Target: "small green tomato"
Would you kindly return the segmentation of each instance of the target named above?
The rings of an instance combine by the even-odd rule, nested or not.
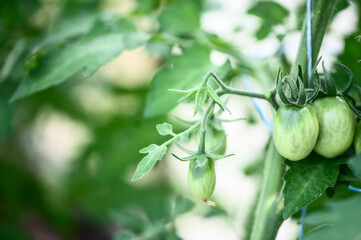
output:
[[[212,194],[215,188],[216,181],[216,177],[214,164],[213,160],[202,155],[195,160],[191,160],[189,165],[188,180],[189,185],[192,192],[195,196],[202,200],[207,200]]]
[[[320,129],[319,135],[314,151],[323,156],[327,158],[333,158],[338,156],[342,154],[350,147],[352,143],[354,138],[355,128],[355,120],[354,115],[352,111],[344,100],[340,97],[336,96],[337,97],[326,97],[318,99],[311,105],[316,112],[319,123]]]
[[[316,143],[319,131],[319,127],[316,114],[311,106],[307,105],[303,107],[299,107],[291,105],[282,105],[277,111],[274,122],[273,138],[276,149],[282,156],[290,160],[295,161],[303,159],[309,155],[313,149]]]

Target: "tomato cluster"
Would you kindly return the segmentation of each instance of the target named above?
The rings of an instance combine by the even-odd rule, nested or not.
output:
[[[354,114],[344,99],[338,96],[330,96],[316,99],[312,105],[307,105],[300,107],[289,105],[284,105],[279,108],[275,116],[273,137],[276,148],[281,155],[290,160],[297,161],[306,157],[310,154],[312,150],[324,157],[329,158],[334,158],[344,153],[351,145],[353,141],[355,133],[355,118]],[[356,138],[355,143],[356,151],[361,151],[361,138]]]

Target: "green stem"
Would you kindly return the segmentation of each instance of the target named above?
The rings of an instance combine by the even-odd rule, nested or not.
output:
[[[316,1],[313,1],[312,12],[312,48],[312,63],[314,64],[317,60],[318,55],[322,44],[323,39],[329,24],[331,21],[336,4],[338,0],[320,0]],[[303,27],[301,42],[299,46],[297,55],[296,60],[291,69],[291,75],[296,76],[298,71],[298,65],[302,65],[301,66],[303,70],[304,82],[307,86],[308,79],[307,72],[307,62],[306,39],[306,22],[305,20]]]
[[[256,208],[251,233],[250,240],[269,240],[274,239],[281,224],[283,219],[282,220],[283,199],[280,192],[282,187],[282,179],[284,168],[283,158],[277,151],[272,140],[271,140],[268,147],[267,154],[265,159],[262,184]]]
[[[162,144],[162,145],[167,146],[174,142],[180,138],[182,134],[187,133],[189,134],[196,130],[197,128],[201,126],[201,122],[200,121],[194,124],[186,130],[180,133],[175,135],[170,139]]]
[[[212,111],[215,104],[214,100],[209,106],[203,116],[201,121],[200,134],[200,140],[198,148],[198,153],[202,153],[201,154],[205,153],[206,132],[207,123],[208,117],[209,119],[210,114]]]
[[[227,87],[228,88],[224,89],[223,90],[225,94],[229,94],[243,96],[255,98],[266,100],[267,100],[265,95],[261,93],[248,92],[239,90],[233,88]]]
[[[205,76],[204,79],[208,79],[207,80],[211,77],[216,80],[216,81],[219,85],[223,91],[222,95],[223,94],[230,94],[244,96],[255,98],[257,98],[267,100],[265,94],[260,93],[248,92],[239,90],[228,86],[224,84],[224,83],[216,74],[212,72],[208,72]]]

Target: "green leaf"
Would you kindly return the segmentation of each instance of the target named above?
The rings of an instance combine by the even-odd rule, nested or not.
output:
[[[178,99],[182,98],[182,94],[168,91],[168,89],[180,89],[185,90],[194,88],[199,84],[206,73],[213,70],[219,77],[224,78],[226,77],[231,69],[230,63],[228,61],[221,67],[213,65],[210,61],[210,49],[200,45],[194,45],[193,47],[187,48],[184,51],[182,55],[175,55],[170,57],[166,62],[164,66],[152,79],[152,88],[148,95],[144,115],[147,117],[153,117],[166,114],[174,108],[178,103]]]
[[[164,122],[166,123],[158,124],[157,123],[156,128],[159,134],[163,136],[170,135],[174,135],[173,130],[173,128],[171,124]]]
[[[46,33],[44,37],[40,43],[43,47],[45,45],[49,45],[58,44],[67,39],[81,35],[86,34],[92,29],[97,20],[98,22],[101,14],[94,13],[90,14],[88,13],[82,13],[75,15],[70,16],[66,18],[61,19],[56,24],[50,31]]]
[[[177,33],[187,32],[192,31],[199,29],[200,25],[200,17],[201,11],[200,13],[201,7],[199,1],[189,0],[184,0],[180,1],[174,1],[167,6],[159,16],[158,18],[160,26],[160,30],[164,32]]]
[[[309,228],[313,228],[313,230],[307,232],[304,237],[305,240],[318,240],[322,239],[333,240],[345,239],[350,240],[357,240],[361,239],[360,224],[361,209],[360,206],[361,198],[361,194],[356,194],[349,198],[345,199],[331,200],[326,203],[326,207],[324,209],[310,213],[306,215],[305,222],[305,226]]]
[[[287,9],[286,9],[281,5],[275,2],[271,1],[260,1],[255,4],[255,5],[251,7],[248,11],[249,14],[254,15],[262,19],[262,22],[259,28],[256,33],[256,37],[260,40],[266,38],[272,31],[273,27],[279,24],[282,24],[284,20],[288,15],[289,13]]]
[[[300,161],[293,162],[288,160],[286,164],[290,166],[289,170],[286,173],[284,178],[286,182],[283,192],[284,198],[284,203],[283,218],[287,219],[302,208],[306,206],[323,194],[328,187],[333,187],[336,182],[339,172],[340,161],[333,159],[326,159],[313,153],[312,155]]]
[[[123,32],[120,30],[99,34],[95,33],[91,34],[79,41],[68,45],[63,48],[60,47],[44,57],[40,59],[40,63],[36,68],[31,70],[28,76],[23,80],[10,100],[12,102],[63,82],[75,74],[81,71],[85,77],[89,77],[101,66],[107,63],[119,55],[122,51],[136,48],[143,44],[148,40],[149,36],[145,34],[130,32]]]
[[[144,157],[138,165],[133,177],[132,180],[133,181],[137,180],[141,178],[145,175],[153,168],[157,161],[162,159],[162,158],[165,154],[167,150],[167,146],[161,145],[159,146],[155,144],[152,144],[147,147],[140,150],[139,152],[142,153],[148,153],[148,155]]]
[[[361,154],[360,154],[353,156],[349,161],[349,163],[353,171],[353,173],[355,177],[361,178]]]

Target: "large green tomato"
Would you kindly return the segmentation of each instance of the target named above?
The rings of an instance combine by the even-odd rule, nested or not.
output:
[[[203,155],[195,160],[191,160],[189,165],[188,180],[189,185],[192,192],[195,196],[202,200],[207,200],[212,194],[215,188],[216,180],[215,169],[213,160]]]
[[[303,159],[309,155],[313,149],[316,143],[319,131],[319,126],[316,114],[310,105],[299,107],[291,105],[283,105],[278,110],[274,122],[273,138],[276,149],[282,156],[290,160],[295,161]]]
[[[326,97],[318,99],[312,105],[317,115],[320,127],[320,131],[318,139],[314,150],[319,154],[327,158],[333,158],[342,154],[349,148],[353,141],[355,129],[355,120],[354,115],[352,111],[347,104],[343,99],[337,96],[338,97]]]
[[[354,144],[356,154],[359,154],[361,151],[361,120],[357,125],[356,130]]]

